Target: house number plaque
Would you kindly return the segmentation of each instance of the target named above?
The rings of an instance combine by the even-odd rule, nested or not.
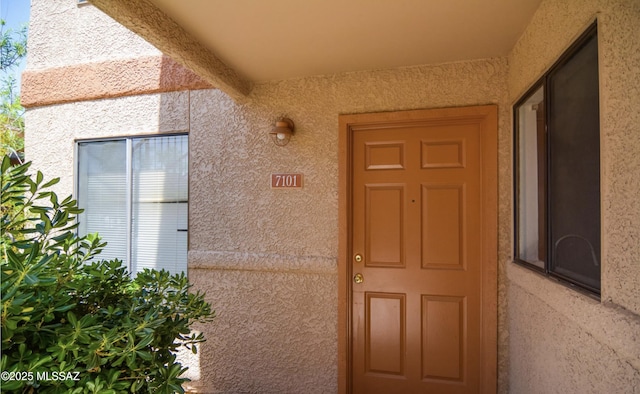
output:
[[[297,173],[271,173],[271,188],[277,189],[284,188],[302,188],[303,180],[303,174]]]

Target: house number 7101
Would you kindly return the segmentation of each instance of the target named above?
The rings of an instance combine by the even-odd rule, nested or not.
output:
[[[271,188],[302,188],[302,174],[296,173],[279,173],[277,174],[271,174]]]

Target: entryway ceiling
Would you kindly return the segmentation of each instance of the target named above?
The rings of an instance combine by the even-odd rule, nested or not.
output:
[[[507,55],[530,21],[541,0],[134,0],[89,0],[97,7],[215,86],[236,98],[247,96],[256,82],[366,70],[383,69],[497,57]]]
[[[527,25],[541,0],[179,0],[150,0],[161,10],[212,51],[225,63],[244,77],[255,82],[352,71],[390,68],[504,56],[508,53]]]

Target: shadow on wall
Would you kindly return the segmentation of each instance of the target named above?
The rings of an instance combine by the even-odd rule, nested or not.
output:
[[[189,174],[190,90],[212,88],[209,84],[193,73],[170,58],[163,55],[161,61],[157,84],[159,94],[157,134],[163,135],[150,138],[141,138],[133,142],[133,183],[132,232],[138,236],[132,243],[132,257],[137,263],[133,269],[141,269],[157,264],[173,273],[187,272],[189,192]],[[197,383],[201,378],[201,357],[207,343],[198,346],[198,354],[193,354],[190,349],[183,348],[178,351],[177,357],[179,362],[189,369],[182,375]],[[193,383],[184,385],[187,392],[192,392]],[[200,331],[192,330],[191,334],[198,334]]]

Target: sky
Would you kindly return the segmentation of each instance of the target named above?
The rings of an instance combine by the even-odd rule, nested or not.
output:
[[[4,28],[7,29],[18,30],[23,25],[29,23],[30,9],[30,0],[0,0],[0,18],[5,20],[6,24]],[[24,58],[19,67],[13,71],[18,82],[18,90],[20,85],[20,75],[27,64]]]

